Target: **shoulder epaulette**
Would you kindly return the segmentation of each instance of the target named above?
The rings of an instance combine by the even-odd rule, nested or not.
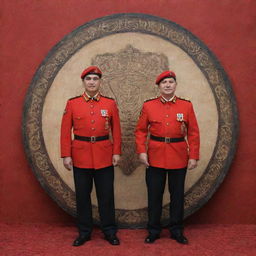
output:
[[[114,98],[108,96],[102,95],[101,94],[102,97],[114,100]]]
[[[158,96],[154,97],[144,100],[144,102],[146,102],[154,100],[158,98]]]
[[[80,95],[78,96],[76,96],[69,99],[70,100],[72,100],[83,96]]]
[[[190,99],[178,96],[177,97],[178,99],[186,101],[191,102]]]

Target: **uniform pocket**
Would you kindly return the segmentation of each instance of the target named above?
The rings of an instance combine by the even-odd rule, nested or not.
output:
[[[97,142],[98,144],[99,149],[103,151],[104,152],[106,152],[103,154],[108,154],[106,155],[111,154],[112,156],[113,149],[113,145],[111,141],[109,140],[104,140],[106,141]]]
[[[104,148],[111,150],[113,146],[112,142],[110,140],[106,140],[103,145]]]
[[[85,142],[77,140],[73,140],[72,142],[72,146],[71,147],[75,149],[81,149],[85,148]]]
[[[151,119],[150,121],[149,119],[150,127],[150,133],[152,134],[156,134],[160,132],[161,134],[162,130],[162,125],[163,127],[162,122],[162,121],[155,119]]]
[[[152,140],[149,140],[148,146],[148,150],[156,150],[160,148],[162,145],[163,147],[163,142],[156,141]]]
[[[162,123],[162,121],[154,119],[150,120],[149,119],[150,125],[152,123],[153,124],[157,124]]]
[[[73,160],[77,161],[77,159],[80,159],[83,154],[84,150],[85,150],[84,145],[84,143],[80,141],[74,140],[73,142],[72,140],[71,153],[72,151],[72,156]]]
[[[189,154],[189,149],[187,144],[186,141],[181,142],[175,143],[175,147],[177,152],[179,152],[179,154],[185,157],[187,157]]]
[[[74,116],[73,119],[73,125],[75,130],[81,128],[85,127],[85,121],[86,121],[85,117],[81,116]]]

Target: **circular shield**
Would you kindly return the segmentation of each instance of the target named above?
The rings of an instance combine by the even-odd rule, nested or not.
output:
[[[216,190],[223,180],[228,170],[234,155],[238,131],[238,122],[236,105],[230,82],[217,59],[203,43],[188,31],[176,24],[158,17],[141,14],[119,14],[105,17],[95,20],[80,27],[68,35],[51,50],[36,72],[27,93],[23,115],[23,136],[26,153],[36,177],[47,192],[63,209],[72,215],[76,215],[74,186],[72,172],[65,171],[60,156],[59,134],[62,115],[67,100],[83,92],[80,74],[83,69],[90,65],[98,65],[103,72],[102,94],[115,98],[118,105],[121,120],[123,147],[122,163],[115,170],[115,192],[116,216],[120,227],[145,227],[147,220],[147,197],[144,167],[139,164],[135,151],[134,130],[144,100],[157,95],[157,88],[154,84],[155,78],[162,71],[170,69],[175,71],[178,80],[177,95],[190,98],[193,103],[198,120],[200,130],[201,142],[200,162],[196,170],[188,172],[186,179],[185,196],[185,216],[192,214],[206,203]],[[163,222],[167,224],[169,196],[166,188],[163,203]],[[96,198],[94,190],[92,196],[94,221],[99,223]]]

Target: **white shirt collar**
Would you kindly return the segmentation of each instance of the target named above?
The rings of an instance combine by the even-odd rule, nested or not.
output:
[[[87,95],[89,94],[85,91],[86,96],[90,99],[96,99],[99,93],[98,91],[94,96]]]
[[[166,99],[163,95],[162,97],[166,102],[170,102],[173,101],[173,100],[175,96],[174,94],[173,97],[168,100],[169,99]]]

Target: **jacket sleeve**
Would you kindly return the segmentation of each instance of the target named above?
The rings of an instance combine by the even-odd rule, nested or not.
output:
[[[61,157],[70,157],[71,155],[71,138],[72,120],[72,110],[70,101],[68,101],[62,118],[61,129],[60,141],[61,147]]]
[[[121,132],[120,121],[118,109],[116,103],[114,102],[112,109],[112,113],[111,128],[113,140],[113,154],[121,155]]]
[[[143,104],[142,110],[136,127],[135,132],[136,147],[136,151],[138,154],[143,153],[147,153],[146,144],[147,139],[149,122],[148,117],[145,106],[145,104]]]
[[[199,129],[195,114],[194,112],[192,103],[191,102],[189,110],[188,127],[187,136],[189,148],[189,159],[194,159],[198,160],[199,158],[200,139],[199,133]]]

